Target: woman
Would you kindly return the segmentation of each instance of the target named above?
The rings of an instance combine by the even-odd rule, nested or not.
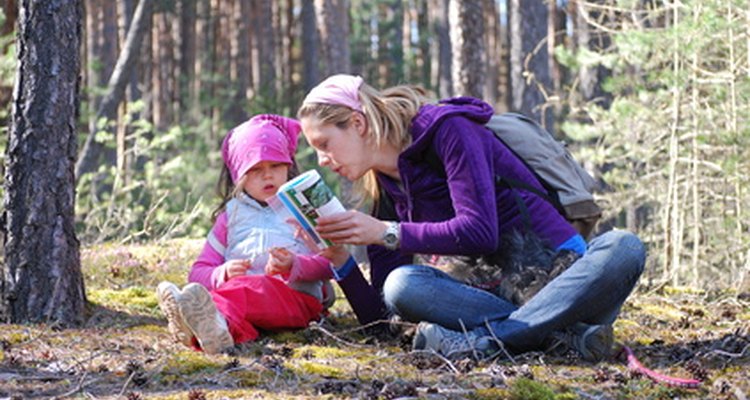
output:
[[[365,280],[358,269],[339,272],[339,282],[362,323],[385,317],[389,310],[410,321],[420,321],[414,340],[414,349],[432,349],[452,358],[468,355],[479,357],[490,355],[502,345],[517,352],[538,348],[555,332],[568,332],[569,343],[587,359],[598,360],[608,356],[612,345],[612,324],[642,272],[646,255],[640,240],[631,233],[616,231],[606,233],[587,243],[548,201],[527,190],[495,186],[496,173],[543,190],[533,173],[484,126],[494,112],[488,104],[473,98],[455,98],[431,105],[420,87],[398,86],[380,92],[365,84],[360,77],[336,74],[310,91],[298,113],[304,136],[317,152],[320,164],[354,182],[360,193],[377,204],[375,217],[354,210],[320,219],[318,229],[322,236],[339,243],[368,245],[371,268],[371,284]],[[573,253],[581,257],[522,306],[487,291],[466,284],[431,266],[413,265],[413,254],[432,254],[505,257],[514,254],[505,244],[515,235],[536,237],[554,253]],[[427,160],[437,156],[439,166]]]

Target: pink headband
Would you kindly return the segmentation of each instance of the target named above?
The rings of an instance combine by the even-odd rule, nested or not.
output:
[[[298,121],[276,115],[264,114],[254,117],[229,131],[222,144],[222,157],[229,170],[233,183],[237,183],[238,179],[243,176],[251,168],[261,161],[274,161],[292,164],[297,145],[298,138],[301,128]]]
[[[357,111],[362,112],[362,106],[358,94],[359,89],[363,82],[363,80],[360,76],[356,76],[341,74],[331,76],[312,89],[303,101],[303,105],[307,104],[316,103],[335,105],[342,105]]]

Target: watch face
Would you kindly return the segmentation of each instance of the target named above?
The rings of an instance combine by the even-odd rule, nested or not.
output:
[[[389,225],[384,234],[383,240],[385,247],[392,250],[396,248],[399,244],[398,225],[394,223]]]

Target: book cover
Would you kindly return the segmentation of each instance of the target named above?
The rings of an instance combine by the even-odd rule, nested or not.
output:
[[[275,195],[268,202],[277,214],[284,220],[296,224],[300,231],[306,235],[313,250],[321,250],[332,245],[332,242],[321,238],[315,229],[317,225],[317,219],[321,216],[329,215],[345,211],[344,207],[316,170],[310,170],[294,178],[281,186]]]

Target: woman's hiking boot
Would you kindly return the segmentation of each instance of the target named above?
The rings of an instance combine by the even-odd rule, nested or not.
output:
[[[452,360],[470,357],[480,360],[490,356],[496,351],[492,336],[482,336],[472,331],[462,332],[450,330],[437,324],[426,322],[420,322],[417,327],[412,346],[413,350],[432,350]]]
[[[208,290],[202,285],[195,283],[190,283],[184,287],[178,301],[179,309],[183,317],[186,324],[194,334],[202,350],[208,354],[215,354],[233,346],[234,342],[229,332],[227,323],[225,317],[219,313]]]
[[[612,349],[614,341],[614,337],[612,325],[608,324],[596,325],[591,325],[578,323],[564,332],[554,333],[552,337],[557,343],[551,347],[556,347],[563,345],[576,350],[584,360],[592,362],[599,362],[607,359],[612,356]]]
[[[157,288],[157,297],[161,311],[167,319],[168,323],[168,329],[174,341],[189,347],[192,346],[193,333],[187,325],[179,309],[178,303],[182,294],[179,288],[170,282],[164,281],[159,284]]]

